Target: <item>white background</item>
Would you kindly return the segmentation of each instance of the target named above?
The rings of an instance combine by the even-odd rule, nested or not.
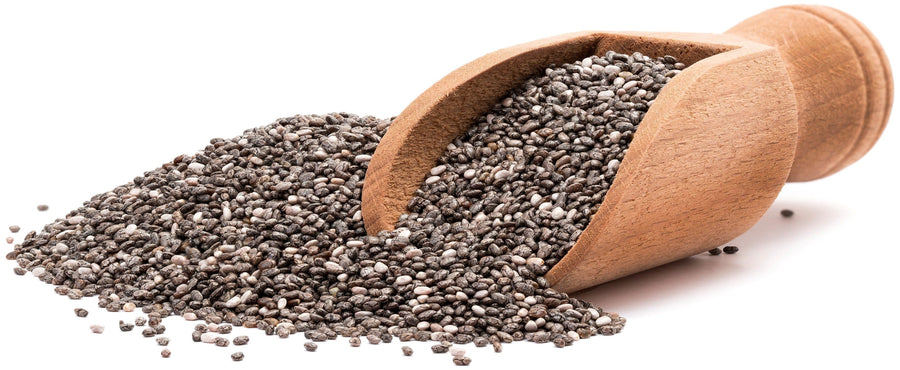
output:
[[[232,137],[251,127],[266,124],[283,115],[343,111],[387,117],[397,114],[422,91],[455,68],[492,50],[539,38],[579,30],[722,32],[745,18],[781,3],[776,1],[717,2],[667,1],[461,2],[390,4],[234,2],[3,1],[0,7],[0,240],[8,236],[7,225],[22,225],[16,240],[87,200],[177,156],[203,148],[211,137]],[[565,349],[527,343],[507,344],[502,355],[469,346],[472,367],[557,368],[896,368],[899,325],[896,287],[900,280],[896,173],[900,142],[900,124],[893,122],[866,158],[834,176],[816,182],[787,185],[775,204],[753,229],[731,243],[742,248],[737,255],[698,256],[591,289],[579,296],[630,320],[619,336],[592,338]],[[302,351],[302,336],[283,340],[245,329],[236,333],[252,335],[244,363],[233,364],[228,355],[237,349],[191,343],[189,324],[177,318],[166,319],[173,357],[164,361],[154,340],[118,332],[116,322],[136,315],[101,312],[95,300],[69,301],[32,277],[12,275],[13,262],[2,260],[0,275],[0,368],[19,366],[82,368],[225,367],[276,366],[285,368],[356,367],[432,368],[452,366],[449,355],[432,355],[426,344],[413,341],[414,357],[402,358],[399,342],[351,349],[344,340],[322,343],[317,354]],[[855,16],[872,29],[893,61],[900,60],[896,12],[872,1],[826,2]],[[87,327],[94,322],[108,326],[105,335],[92,335]],[[75,318],[72,309],[81,306],[92,311],[87,319]],[[777,212],[784,207],[797,211],[793,219],[782,219]],[[50,212],[36,212],[39,202],[51,205]],[[4,242],[0,248],[4,255],[12,248]]]

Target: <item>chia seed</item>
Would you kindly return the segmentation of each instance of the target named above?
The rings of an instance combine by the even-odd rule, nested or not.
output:
[[[738,252],[739,250],[740,249],[736,246],[727,246],[723,248],[723,252],[726,254],[734,254]]]

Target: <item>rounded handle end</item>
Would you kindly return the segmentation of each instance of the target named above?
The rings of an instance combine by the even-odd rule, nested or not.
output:
[[[771,9],[745,20],[726,32],[746,39],[775,47],[786,65],[797,99],[799,134],[794,161],[788,181],[810,181],[830,175],[857,161],[875,144],[887,122],[893,99],[893,85],[891,69],[882,47],[869,30],[856,19],[838,10],[829,7],[810,5],[794,5]]]

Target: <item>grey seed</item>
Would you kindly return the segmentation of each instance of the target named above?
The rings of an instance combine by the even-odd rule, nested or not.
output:
[[[235,352],[231,354],[231,359],[234,361],[241,361],[244,359],[244,355],[243,352],[242,352],[238,351],[240,352]]]
[[[161,346],[167,346],[169,343],[169,339],[166,337],[157,337],[156,340],[157,344]]]
[[[147,328],[142,331],[142,335],[145,337],[152,337],[158,334],[157,333],[153,328]]]
[[[381,339],[378,335],[370,334],[366,336],[367,341],[371,344],[374,345],[381,343]]]
[[[404,356],[412,356],[413,352],[412,348],[408,346],[402,346],[401,349]]]
[[[144,326],[147,322],[146,318],[141,317],[137,317],[135,320],[135,326]]]
[[[171,355],[171,351],[168,349],[163,349],[161,352],[161,356],[164,358],[169,358]]]
[[[19,267],[14,267],[13,270],[15,274],[21,276],[25,274],[26,272],[26,270]]]
[[[119,327],[120,331],[125,332],[133,331],[134,325],[130,323],[125,323],[124,321],[120,320],[119,323]]]
[[[89,313],[90,312],[82,308],[75,308],[74,311],[77,317],[87,317]]]
[[[467,357],[453,357],[453,363],[458,366],[467,366],[471,363],[471,359]]]
[[[221,337],[216,337],[214,340],[214,344],[219,347],[227,347],[230,343],[230,342],[227,338]]]
[[[446,353],[449,351],[449,347],[444,345],[438,344],[440,345],[433,345],[431,348],[432,352],[438,354],[442,353]]]
[[[359,337],[351,337],[349,340],[349,344],[353,347],[359,347],[361,343],[361,341]]]
[[[196,331],[196,330],[192,332],[192,340],[195,342],[201,342],[202,340],[202,336],[204,333],[200,331]]]
[[[41,204],[37,206],[37,210],[40,211],[47,211],[49,208],[49,206],[44,204]]]
[[[9,227],[9,231],[12,233],[17,233],[22,229],[17,225],[12,225],[10,226]]]
[[[245,345],[249,342],[249,337],[247,336],[238,336],[233,339],[232,343],[236,346],[240,346]]]
[[[305,350],[310,352],[314,352],[317,350],[318,346],[316,343],[312,342],[306,342],[304,345]]]
[[[90,328],[93,333],[97,334],[101,334],[103,333],[105,329],[104,326],[100,325],[91,325]]]

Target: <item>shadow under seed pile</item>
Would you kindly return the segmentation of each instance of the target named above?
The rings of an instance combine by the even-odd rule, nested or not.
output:
[[[367,164],[390,121],[344,114],[284,118],[229,140],[215,138],[199,154],[182,156],[119,187],[96,196],[65,217],[31,234],[7,256],[43,281],[61,286],[56,292],[74,298],[98,295],[101,307],[117,312],[128,302],[163,316],[176,315],[255,328],[284,337],[301,331],[312,342],[351,336],[351,343],[382,341],[438,340],[485,345],[524,339],[563,346],[596,334],[615,334],[625,320],[551,289],[542,275],[568,250],[602,200],[637,125],[662,85],[681,68],[671,57],[652,60],[641,55],[609,54],[549,69],[512,93],[450,147],[393,231],[367,237],[361,217],[360,196]]]

